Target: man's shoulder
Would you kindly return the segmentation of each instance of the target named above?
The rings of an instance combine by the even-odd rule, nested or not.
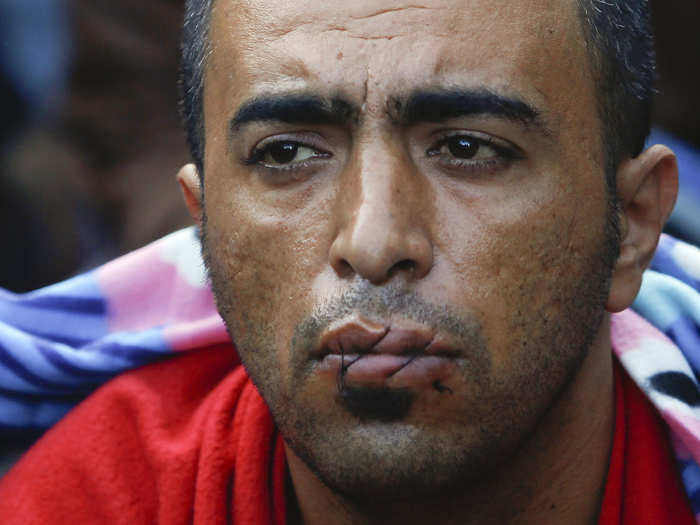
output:
[[[102,516],[109,521],[116,515],[123,523],[154,522],[164,519],[157,503],[164,493],[170,494],[176,515],[187,515],[187,500],[192,498],[202,442],[211,425],[221,424],[220,419],[233,413],[244,389],[249,381],[232,345],[218,345],[207,349],[191,352],[170,360],[146,366],[123,374],[104,385],[71,412],[42,438],[0,482],[0,515],[17,516],[21,523],[41,522],[48,518],[53,524]]]

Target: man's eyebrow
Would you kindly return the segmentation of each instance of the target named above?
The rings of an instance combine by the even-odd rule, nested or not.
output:
[[[551,134],[542,121],[539,111],[525,100],[500,94],[487,89],[430,89],[414,91],[406,96],[392,97],[388,107],[389,114],[399,123],[408,125],[424,122],[442,122],[446,120],[467,116],[483,116],[499,118],[517,122],[525,126],[538,128],[546,135]]]
[[[340,97],[328,98],[315,95],[301,93],[292,93],[290,94],[273,94],[257,96],[243,103],[231,120],[229,128],[231,133],[239,131],[244,125],[255,122],[282,122],[296,124],[326,124],[345,125],[356,119],[360,109],[350,102]]]

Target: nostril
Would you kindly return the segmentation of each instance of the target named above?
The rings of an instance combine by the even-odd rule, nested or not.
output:
[[[392,272],[412,272],[416,269],[416,265],[415,261],[408,259],[404,259],[394,264],[392,268]]]
[[[335,269],[338,275],[345,277],[351,275],[354,271],[353,267],[346,259],[341,259],[336,262],[336,267]]]

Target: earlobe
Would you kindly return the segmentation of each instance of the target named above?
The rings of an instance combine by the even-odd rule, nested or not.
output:
[[[177,175],[177,180],[181,188],[186,205],[191,217],[198,227],[202,227],[202,189],[199,174],[196,168],[193,164],[187,164],[181,168]]]
[[[620,253],[615,265],[606,307],[609,312],[615,312],[623,310],[631,305],[639,290],[643,273],[654,255],[659,237],[675,203],[678,187],[678,177],[676,159],[672,151],[665,146],[657,145],[646,150],[636,158],[625,161],[617,171],[617,193],[620,217]]]

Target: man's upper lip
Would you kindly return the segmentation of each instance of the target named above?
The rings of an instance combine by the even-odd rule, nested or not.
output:
[[[354,318],[332,326],[323,333],[317,353],[319,358],[329,354],[368,354],[415,355],[419,354],[432,355],[455,355],[454,349],[435,334],[434,330],[427,326],[414,323],[391,323],[382,324],[359,318]]]

